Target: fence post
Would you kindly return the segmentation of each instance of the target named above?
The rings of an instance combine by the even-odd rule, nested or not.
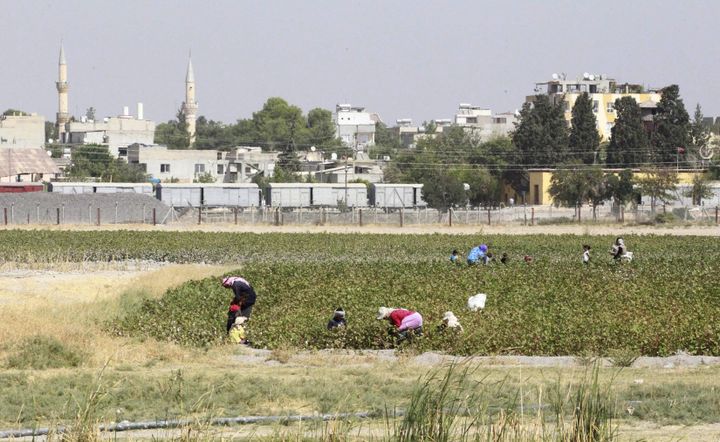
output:
[[[7,207],[5,207],[4,209],[3,207],[4,213],[4,224],[6,225],[8,224],[8,220]]]
[[[359,226],[362,227],[363,225],[363,213],[362,209],[359,209],[359,213],[358,211],[359,217]]]
[[[118,206],[119,204],[117,200],[115,203],[115,211],[114,224],[118,224]]]
[[[531,209],[531,226],[534,226],[535,218],[535,211],[533,206]]]
[[[401,207],[399,217],[400,223],[400,227],[402,228],[404,224],[404,209],[402,208]]]
[[[30,215],[31,214],[27,213],[27,223],[29,226],[30,222]]]
[[[449,227],[452,227],[453,215],[453,210],[454,209],[450,208],[448,210],[448,215]]]
[[[97,225],[100,226],[101,224],[101,217],[100,213],[101,213],[100,207],[97,207]]]
[[[715,223],[718,224],[719,219],[719,215],[720,209],[717,205],[716,207],[715,212]]]
[[[238,207],[235,207],[234,210],[234,224],[237,225],[238,223]]]
[[[156,208],[154,207],[152,211],[152,218],[153,226],[157,225],[156,224],[156,219],[157,221],[156,214]]]
[[[489,207],[487,210],[487,216],[488,226],[492,225],[491,224],[491,210]]]
[[[624,223],[624,206],[620,206],[620,222],[623,223]]]
[[[274,218],[274,222],[275,226],[279,226],[279,208],[277,208],[275,209]]]
[[[201,206],[198,206],[198,224],[199,226],[202,222],[202,217]]]

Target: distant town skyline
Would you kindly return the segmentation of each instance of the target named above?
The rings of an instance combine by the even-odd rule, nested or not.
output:
[[[378,113],[389,126],[400,118],[412,118],[415,122],[452,117],[461,102],[489,108],[496,112],[515,111],[533,91],[534,83],[549,80],[553,73],[565,72],[570,79],[588,72],[654,88],[677,83],[689,114],[699,101],[706,116],[720,115],[720,90],[712,80],[720,62],[713,51],[720,3],[696,1],[611,1],[599,3],[515,1],[498,8],[495,2],[375,1],[351,2],[295,1],[253,2],[218,1],[207,4],[195,1],[59,2],[32,0],[21,2],[2,2],[5,21],[0,106],[38,113],[53,122],[57,111],[57,63],[62,39],[68,66],[69,113],[79,118],[89,106],[96,108],[98,117],[120,115],[124,105],[134,109],[137,102],[145,103],[145,117],[160,122],[173,119],[185,97],[185,76],[190,50],[195,72],[198,115],[228,123],[252,116],[270,96],[279,96],[307,111],[317,106],[333,110],[337,103],[350,103]]]

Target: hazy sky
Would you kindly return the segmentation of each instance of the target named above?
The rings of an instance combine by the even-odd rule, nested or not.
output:
[[[188,53],[192,50],[200,115],[227,122],[249,117],[271,96],[281,96],[306,111],[316,106],[333,109],[336,103],[350,103],[377,112],[391,126],[398,117],[425,120],[452,117],[459,103],[466,102],[500,111],[515,110],[533,90],[534,83],[549,79],[553,72],[566,72],[570,78],[588,72],[655,87],[677,83],[690,113],[699,101],[707,115],[720,115],[720,90],[718,86],[720,2],[708,1],[382,1],[163,1],[147,0],[81,1],[0,0],[3,35],[0,72],[0,107],[37,112],[54,121],[57,109],[56,82],[59,41],[64,40],[69,72],[71,113],[78,116],[94,105],[99,117],[119,114],[125,104],[134,112],[136,101],[144,102],[146,118],[163,121],[173,118],[184,97],[184,82]]]

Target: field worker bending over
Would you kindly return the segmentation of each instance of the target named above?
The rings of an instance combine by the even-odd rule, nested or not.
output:
[[[482,244],[470,250],[467,257],[467,261],[468,265],[474,265],[480,262],[487,264],[489,260],[488,253],[488,245]]]
[[[416,335],[422,335],[422,330],[423,320],[420,314],[411,310],[380,307],[378,311],[377,320],[387,319],[390,323],[394,325],[399,333],[400,338],[404,339],[408,337],[408,331],[412,330]]]
[[[256,301],[256,294],[248,281],[241,277],[235,276],[224,277],[222,281],[222,286],[233,290],[234,296],[230,306],[238,306],[238,311],[235,316],[242,316],[250,320],[253,306]]]
[[[615,241],[611,250],[610,254],[612,255],[615,262],[626,261],[631,261],[633,256],[632,252],[628,252],[623,239],[624,238],[618,237]]]
[[[330,320],[327,325],[327,330],[331,330],[347,326],[346,325],[346,321],[345,312],[340,306],[335,311],[333,316]]]

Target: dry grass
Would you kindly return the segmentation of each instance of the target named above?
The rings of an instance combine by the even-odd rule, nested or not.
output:
[[[173,345],[151,341],[141,342],[109,336],[103,331],[103,322],[117,315],[122,308],[120,297],[158,297],[169,287],[177,286],[186,281],[220,274],[231,269],[225,266],[189,265],[169,265],[149,270],[103,270],[88,274],[75,269],[69,270],[62,264],[51,271],[33,271],[5,274],[0,279],[0,303],[4,304],[0,329],[0,361],[4,361],[19,343],[32,336],[39,335],[51,336],[70,348],[80,349],[90,357],[84,364],[91,366],[99,366],[109,359],[131,364],[145,364],[160,361],[181,361],[197,356],[197,351]]]

